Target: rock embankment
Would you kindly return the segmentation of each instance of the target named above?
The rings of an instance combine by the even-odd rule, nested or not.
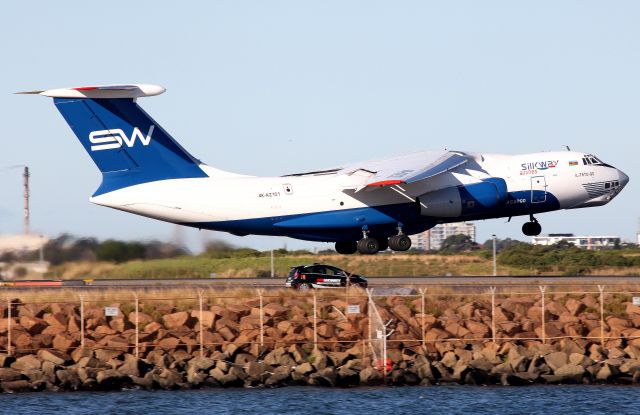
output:
[[[0,348],[8,351],[0,354],[0,389],[5,392],[48,390],[109,390],[126,388],[167,389],[214,387],[277,387],[289,385],[311,385],[322,386],[472,384],[526,385],[536,383],[637,383],[640,377],[640,308],[620,299],[614,309],[601,315],[599,304],[590,296],[549,299],[542,313],[541,301],[523,297],[498,299],[493,312],[489,302],[445,299],[433,301],[422,311],[420,298],[400,297],[381,298],[376,306],[383,321],[392,320],[393,334],[389,337],[387,370],[375,366],[383,363],[372,357],[366,301],[360,297],[349,302],[360,305],[361,313],[344,315],[345,302],[319,297],[315,320],[311,298],[296,296],[267,303],[260,309],[258,300],[239,301],[232,305],[206,304],[202,311],[187,306],[140,304],[141,313],[134,313],[131,304],[109,304],[120,311],[117,316],[106,317],[104,307],[84,306],[82,323],[78,304],[24,304],[15,299],[10,309],[0,309]]]

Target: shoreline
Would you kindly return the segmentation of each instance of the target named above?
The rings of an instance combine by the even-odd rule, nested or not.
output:
[[[428,298],[417,296],[385,296],[368,300],[359,291],[347,300],[360,311],[348,314],[346,300],[314,293],[247,298],[231,296],[163,299],[142,298],[134,302],[57,302],[23,303],[16,299],[0,308],[0,350],[0,389],[4,392],[143,389],[160,390],[235,387],[278,387],[300,385],[335,387],[465,384],[484,385],[583,384],[639,384],[640,376],[640,306],[633,305],[629,296],[556,293],[538,296],[504,295],[491,301],[485,294],[467,297],[436,294]],[[375,354],[376,340],[372,338],[371,312],[374,308],[382,322],[390,321],[386,368]]]

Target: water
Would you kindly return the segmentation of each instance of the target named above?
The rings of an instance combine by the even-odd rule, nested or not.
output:
[[[0,394],[0,413],[41,414],[51,413],[82,414],[256,414],[266,415],[287,413],[298,414],[351,414],[355,413],[371,415],[398,414],[503,414],[543,414],[547,413],[632,414],[640,413],[639,388],[635,386],[546,386],[542,385],[525,387],[494,387],[458,386],[336,389],[307,387],[289,387],[277,389],[217,389],[177,391],[66,392],[56,393]]]

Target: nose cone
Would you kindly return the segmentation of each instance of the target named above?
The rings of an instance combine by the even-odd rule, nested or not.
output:
[[[623,187],[629,182],[629,178],[626,174],[619,170],[618,170],[620,186]]]

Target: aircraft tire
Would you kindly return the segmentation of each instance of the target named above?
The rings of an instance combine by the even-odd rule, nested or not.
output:
[[[527,236],[536,236],[540,234],[542,229],[540,224],[537,222],[527,222],[523,224],[522,229],[523,234]]]
[[[335,243],[335,249],[337,253],[347,255],[356,253],[358,248],[357,247],[357,242],[355,241],[340,241]]]
[[[411,240],[408,236],[404,235],[396,235],[389,238],[389,246],[392,250],[397,251],[404,251],[408,250],[411,246]]]
[[[384,238],[377,239],[378,243],[378,252],[381,252],[387,250],[389,247],[388,239],[383,237]]]
[[[357,249],[359,253],[366,255],[371,255],[377,253],[379,246],[378,241],[374,238],[364,238],[357,242]]]

